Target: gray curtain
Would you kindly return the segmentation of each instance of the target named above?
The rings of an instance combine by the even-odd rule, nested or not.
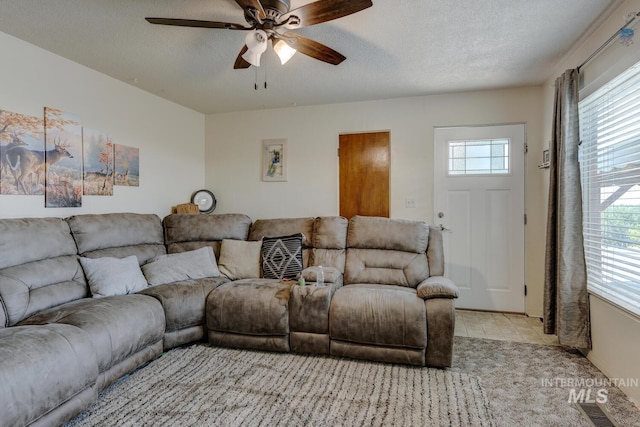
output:
[[[578,105],[578,70],[567,70],[555,83],[555,101],[552,137],[550,148],[550,174],[546,249],[544,295],[544,331],[548,334],[557,334],[560,344],[581,349],[591,349],[589,310],[582,228],[582,202],[579,163],[578,162],[579,136]]]

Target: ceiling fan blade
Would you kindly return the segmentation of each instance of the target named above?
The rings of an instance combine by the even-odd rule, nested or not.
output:
[[[288,32],[284,34],[288,39],[281,39],[299,52],[308,56],[330,64],[337,65],[346,59],[346,57],[334,50],[320,43],[292,32]]]
[[[336,19],[358,12],[372,6],[372,0],[319,0],[292,10],[281,18],[282,23],[291,16],[297,16],[300,20],[300,24],[290,28],[301,28]]]
[[[250,7],[255,9],[258,10],[260,18],[265,18],[266,14],[262,5],[260,1],[258,0],[236,0],[239,6],[243,8],[244,11],[248,7]]]
[[[243,47],[238,55],[234,64],[234,69],[244,69],[248,68],[252,65],[243,58],[242,57],[243,54],[248,51],[248,48],[245,44],[244,47]]]
[[[175,26],[188,27],[209,28],[239,30],[250,30],[253,28],[238,24],[222,22],[184,19],[161,18],[144,18],[150,23],[154,24]]]

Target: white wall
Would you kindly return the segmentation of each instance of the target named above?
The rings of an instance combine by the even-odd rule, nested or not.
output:
[[[114,187],[114,196],[83,196],[83,208],[44,208],[44,196],[20,196],[0,195],[0,217],[23,217],[66,216],[89,213],[122,212],[156,213],[162,217],[170,213],[171,206],[189,201],[191,192],[204,186],[204,115],[177,105],[10,36],[0,32],[0,50],[4,59],[0,68],[0,108],[23,114],[43,116],[43,108],[47,106],[78,114],[83,126],[108,132],[116,143],[140,148],[140,187]]]
[[[619,387],[640,407],[640,387],[628,387],[634,383],[628,383],[629,379],[640,381],[640,369],[638,365],[640,354],[640,318],[625,311],[617,308],[606,301],[595,295],[590,295],[590,308],[592,328],[592,350],[587,357],[609,378],[625,379],[624,386]]]
[[[434,127],[441,126],[525,123],[530,150],[526,167],[526,204],[529,215],[526,240],[527,280],[530,292],[527,301],[527,311],[536,315],[542,312],[542,274],[544,250],[544,206],[540,198],[543,172],[536,168],[541,158],[542,141],[547,139],[541,133],[542,90],[537,87],[418,97],[369,102],[277,109],[208,115],[206,119],[206,186],[216,194],[218,205],[216,212],[242,212],[255,219],[262,218],[329,215],[338,215],[338,165],[337,150],[339,133],[388,130],[391,134],[391,217],[421,219],[433,223],[433,148]],[[287,138],[289,159],[288,182],[261,182],[261,139]],[[415,198],[416,208],[405,208],[405,198]]]
[[[640,337],[640,318],[624,311],[598,297],[591,295],[590,300],[590,308],[592,328],[592,337],[593,349],[588,355],[589,359],[606,375],[611,378],[640,379],[640,365],[638,361],[640,350],[638,338]],[[590,34],[571,52],[559,63],[548,82],[544,86],[544,125],[544,135],[551,135],[554,100],[554,79],[559,76],[567,69],[577,67],[624,24],[624,18],[628,12],[640,12],[640,0],[627,0],[617,9],[612,12],[609,18]],[[640,387],[620,387],[636,404],[640,405]],[[548,185],[544,185],[543,189],[546,197]],[[639,42],[637,34],[635,43]]]

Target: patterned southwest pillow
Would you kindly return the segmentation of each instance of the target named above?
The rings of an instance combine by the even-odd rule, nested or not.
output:
[[[263,278],[280,279],[286,278],[291,279],[296,279],[301,272],[303,267],[302,254],[302,244],[303,236],[301,232],[290,236],[286,236],[269,238],[264,238],[262,245],[262,258]]]

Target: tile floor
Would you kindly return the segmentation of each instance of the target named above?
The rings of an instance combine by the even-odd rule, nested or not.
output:
[[[520,342],[553,345],[558,345],[558,341],[556,335],[545,335],[543,332],[543,326],[540,318],[528,317],[524,315],[499,313],[485,312],[457,309],[456,314],[455,336],[482,338]]]

